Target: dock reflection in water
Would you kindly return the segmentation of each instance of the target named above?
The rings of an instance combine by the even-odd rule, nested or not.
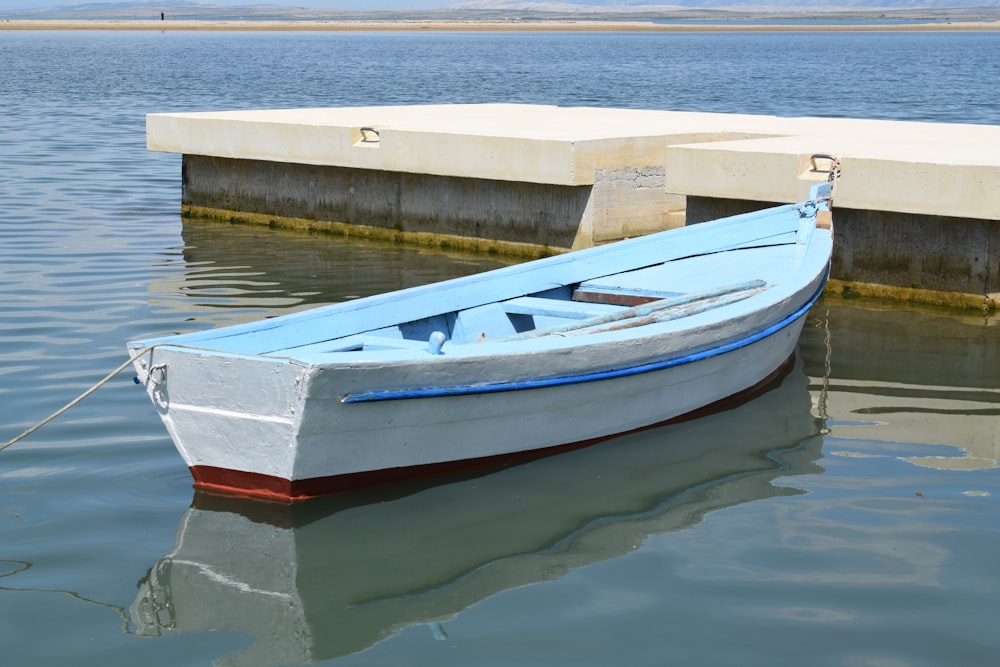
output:
[[[476,477],[334,497],[288,507],[199,495],[181,518],[174,549],[148,570],[130,612],[137,634],[151,636],[225,629],[250,633],[257,641],[244,651],[218,661],[224,665],[283,665],[317,661],[362,651],[407,626],[430,623],[433,631],[473,604],[508,589],[558,578],[571,569],[629,554],[649,536],[691,527],[711,510],[798,491],[771,483],[775,477],[819,472],[814,462],[821,454],[820,422],[812,415],[806,375],[797,363],[778,385],[758,397],[716,415],[626,436],[587,448]]]
[[[323,304],[333,303],[485,271],[512,263],[513,259],[495,258],[456,252],[449,253],[338,237],[330,235],[200,221],[182,226],[183,247],[154,269],[149,281],[150,305],[160,313],[174,313],[187,324],[186,331],[207,326],[214,328],[269,317]]]
[[[897,455],[910,463],[946,470],[994,469],[1000,456],[1000,431],[997,427],[1000,405],[1000,322],[975,315],[964,315],[943,311],[921,311],[861,305],[831,299],[815,307],[800,342],[818,412],[824,419],[829,434],[827,455]]]

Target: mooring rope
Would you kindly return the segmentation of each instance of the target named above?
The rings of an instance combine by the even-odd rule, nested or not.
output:
[[[117,375],[144,355],[162,343],[156,343],[143,348],[116,368],[104,378],[58,410],[14,438],[0,446],[1,451],[22,440],[78,404],[90,395],[113,379]]]

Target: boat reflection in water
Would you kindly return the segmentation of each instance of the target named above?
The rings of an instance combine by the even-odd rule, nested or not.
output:
[[[817,472],[822,442],[820,421],[812,414],[808,380],[800,363],[795,363],[778,384],[747,402],[710,416],[618,438],[594,446],[473,477],[341,495],[290,506],[198,495],[180,520],[174,549],[147,572],[130,612],[137,634],[149,636],[233,629],[255,635],[255,644],[216,663],[223,665],[283,665],[317,661],[362,651],[405,627],[427,623],[436,629],[471,605],[507,589],[558,578],[571,569],[622,556],[638,548],[648,536],[690,527],[712,510],[799,491],[771,484],[776,477]]]

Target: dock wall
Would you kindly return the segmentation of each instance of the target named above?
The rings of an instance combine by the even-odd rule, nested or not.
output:
[[[181,153],[184,215],[311,229],[446,248],[537,256],[580,248],[804,198],[811,184],[826,177],[810,168],[812,153],[837,154],[844,166],[835,204],[836,243],[831,286],[839,292],[990,309],[1000,297],[1000,127],[877,121],[504,105],[450,105],[149,115],[147,122],[148,148]]]
[[[662,166],[597,172],[594,184],[570,186],[264,161],[184,154],[182,163],[183,205],[190,215],[297,228],[330,230],[353,236],[408,242],[454,249],[460,248],[529,256],[540,256],[683,225],[684,198],[666,193]]]

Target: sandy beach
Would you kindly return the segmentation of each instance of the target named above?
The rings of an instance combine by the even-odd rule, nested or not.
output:
[[[635,21],[597,21],[575,20],[531,21],[493,21],[415,20],[411,21],[291,20],[77,20],[13,20],[0,20],[0,30],[113,30],[160,31],[412,31],[567,32],[709,32],[730,31],[734,32],[761,31],[783,32],[806,31],[969,31],[1000,30],[1000,21],[980,22],[960,22],[860,24],[811,24],[807,25],[726,23],[710,24],[670,24]]]

